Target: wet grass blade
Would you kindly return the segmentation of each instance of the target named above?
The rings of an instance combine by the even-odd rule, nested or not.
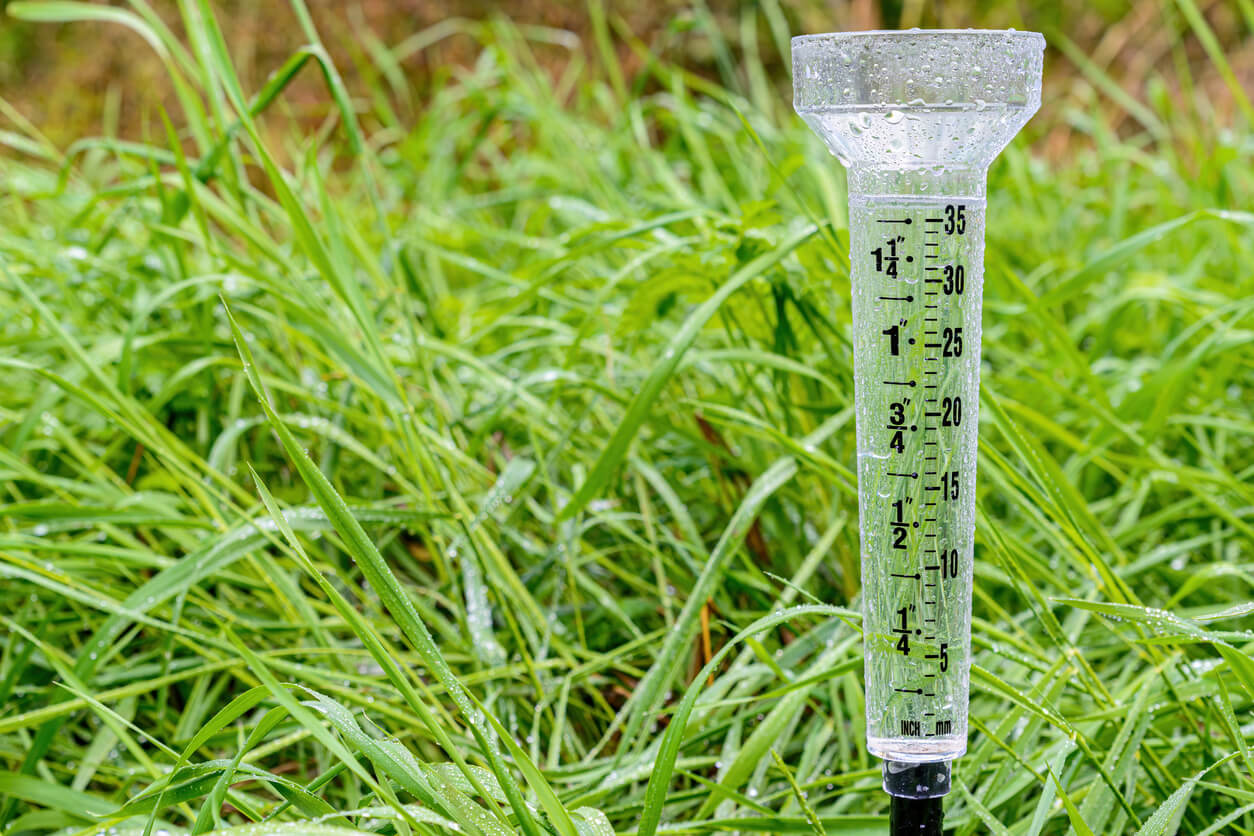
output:
[[[699,625],[700,611],[725,576],[726,567],[732,556],[742,548],[745,536],[754,522],[763,504],[796,474],[796,463],[790,458],[783,458],[760,476],[745,495],[689,593],[686,602],[644,678],[638,685],[620,714],[625,716],[622,733],[626,740],[635,740],[643,723],[656,709],[663,690],[670,685]],[[620,757],[625,751],[620,748]]]
[[[816,233],[818,228],[810,227],[794,234],[769,251],[740,268],[688,317],[666,347],[661,360],[647,376],[588,475],[559,514],[559,520],[568,519],[580,510],[603,489],[626,455],[628,448],[664,385],[668,382],[700,331],[734,293],[750,281],[757,279]]]
[[[406,592],[371,540],[342,499],[274,411],[256,368],[247,340],[231,316],[232,331],[249,381],[283,447],[338,533],[344,538],[350,554],[426,666],[445,689],[492,764],[494,772],[505,788],[513,812],[529,836],[539,836],[539,832],[508,772],[494,741],[490,740],[481,714],[471,703],[465,688],[444,659]]]

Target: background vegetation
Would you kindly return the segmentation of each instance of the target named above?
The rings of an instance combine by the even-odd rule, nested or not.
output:
[[[1049,39],[1047,107],[990,173],[971,744],[946,807],[957,833],[1247,833],[1254,830],[1252,624],[1254,310],[1250,3],[967,7],[940,21],[923,3],[806,7],[519,10],[519,23],[477,11],[421,28],[367,2],[342,13],[295,4],[257,16],[192,0],[158,11],[137,0],[124,7],[9,2],[0,205],[0,359],[7,381],[0,399],[0,830],[10,833],[188,833],[266,823],[250,832],[509,833],[883,832],[885,799],[863,743],[844,174],[789,109],[788,35],[869,23],[1038,27]],[[91,74],[100,54],[126,58]]]

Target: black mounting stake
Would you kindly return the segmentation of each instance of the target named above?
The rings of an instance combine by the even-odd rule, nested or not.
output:
[[[893,796],[891,801],[889,833],[893,836],[943,836],[943,797],[919,799]]]

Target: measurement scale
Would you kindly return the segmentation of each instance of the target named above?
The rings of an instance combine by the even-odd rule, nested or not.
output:
[[[864,631],[867,644],[867,688],[869,752],[883,758],[906,762],[956,758],[965,751],[969,620],[974,519],[975,454],[980,334],[980,271],[970,266],[982,262],[983,201],[942,198],[922,201],[859,197],[851,205],[855,347],[855,400],[858,405],[859,511],[862,522]]]
[[[941,797],[950,789],[950,763],[966,751],[975,501],[986,173],[988,165],[1038,108],[1044,39],[1037,33],[966,30],[808,35],[792,39],[796,109],[848,169],[850,245],[868,751],[884,760],[884,788],[893,795],[893,833],[941,833]]]

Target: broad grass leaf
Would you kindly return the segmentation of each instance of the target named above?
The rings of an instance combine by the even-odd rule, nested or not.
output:
[[[669,343],[660,360],[646,377],[588,476],[559,513],[559,520],[568,519],[584,507],[603,488],[626,455],[629,446],[663,387],[671,378],[683,357],[705,325],[734,293],[746,284],[764,274],[817,232],[817,227],[808,226],[790,237],[773,249],[759,256],[738,270],[708,299],[689,315]]]

